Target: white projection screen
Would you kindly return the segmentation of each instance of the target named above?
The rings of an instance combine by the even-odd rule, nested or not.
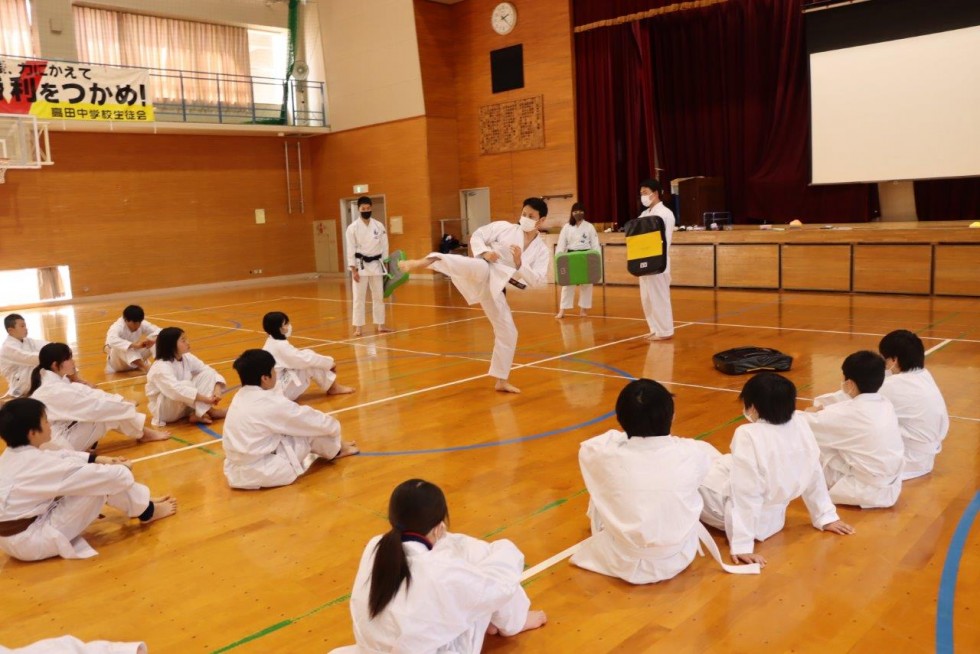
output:
[[[980,25],[907,36],[900,16],[886,16],[874,27],[866,16],[877,3],[873,0],[864,8],[865,20],[857,20],[852,38],[840,33],[840,24],[830,26],[839,33],[828,39],[811,38],[811,18],[808,14],[808,40],[824,46],[844,45],[816,51],[810,42],[811,135],[812,183],[821,184],[980,176]],[[922,24],[910,28],[922,31]]]

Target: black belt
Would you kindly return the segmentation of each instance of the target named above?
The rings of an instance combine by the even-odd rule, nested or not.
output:
[[[360,261],[360,267],[363,271],[364,267],[364,264],[376,261],[378,261],[382,258],[381,254],[373,256],[369,256],[359,253],[355,253],[355,258]]]
[[[37,516],[32,517],[5,521],[0,521],[0,537],[11,537],[24,532],[36,521]]]

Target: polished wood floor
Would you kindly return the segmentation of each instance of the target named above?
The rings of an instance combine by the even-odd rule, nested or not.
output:
[[[365,454],[333,464],[319,464],[292,487],[258,492],[231,491],[224,483],[221,442],[195,425],[177,425],[169,442],[135,445],[111,434],[101,447],[137,460],[133,472],[154,491],[178,495],[179,515],[143,529],[111,512],[86,533],[100,555],[90,560],[19,563],[0,555],[0,644],[14,646],[65,633],[88,639],[146,640],[152,652],[319,652],[353,642],[347,600],[360,551],[370,537],[385,530],[386,500],[394,484],[417,475],[442,485],[450,502],[453,530],[481,537],[511,539],[524,551],[529,567],[544,561],[588,536],[587,497],[577,465],[577,443],[616,425],[610,413],[626,376],[647,376],[671,385],[678,407],[674,434],[706,439],[725,452],[742,412],[735,398],[745,378],[727,377],[711,369],[710,354],[739,344],[771,345],[797,357],[791,376],[805,398],[838,387],[840,360],[855,349],[875,349],[879,336],[897,327],[916,330],[934,350],[926,362],[945,393],[952,419],[949,437],[932,476],[907,483],[894,510],[841,510],[858,533],[846,539],[812,530],[801,502],[791,504],[786,529],[759,547],[770,562],[760,577],[726,575],[709,559],[700,559],[670,582],[638,588],[558,562],[527,581],[528,594],[550,617],[547,627],[512,639],[488,638],[487,652],[890,652],[980,651],[980,526],[970,530],[969,508],[980,486],[980,300],[674,289],[676,338],[669,342],[648,344],[635,288],[597,289],[593,316],[556,322],[554,289],[510,296],[520,332],[518,363],[511,380],[525,391],[516,397],[494,393],[486,376],[492,332],[481,311],[466,307],[447,282],[414,282],[400,289],[389,308],[390,336],[351,338],[349,290],[340,279],[325,279],[188,295],[145,295],[122,301],[23,311],[34,335],[71,342],[84,376],[111,391],[142,400],[144,378],[135,374],[103,374],[103,333],[127,301],[142,303],[151,322],[185,328],[195,353],[237,383],[230,361],[245,348],[262,346],[261,315],[270,310],[286,311],[294,324],[293,342],[336,357],[342,382],[357,386],[356,394],[332,399],[311,391],[301,401],[334,413]]]

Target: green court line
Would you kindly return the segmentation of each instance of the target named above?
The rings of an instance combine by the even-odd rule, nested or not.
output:
[[[345,602],[350,598],[350,594],[345,594],[311,610],[308,612],[292,619],[287,619],[272,625],[225,646],[213,651],[213,654],[220,654],[275,632],[281,629],[291,625],[319,612],[324,609]]]
[[[175,436],[170,436],[170,440],[173,440],[188,446],[193,445],[197,444],[180,438]],[[200,451],[208,454],[215,457],[220,457],[221,455],[207,448],[201,447],[203,448],[195,448]]]
[[[723,428],[744,420],[744,416],[740,414],[724,423],[713,428],[694,437],[695,440],[702,440],[708,436],[722,429]]]
[[[935,321],[920,329],[915,332],[917,334],[923,331],[929,330],[936,326],[946,322],[960,315],[960,312],[955,312],[939,320]]]
[[[531,513],[491,531],[481,537],[481,539],[486,539],[496,535],[514,526],[522,523],[536,516],[558,507],[579,496],[587,492],[583,487],[582,489],[565,498],[560,498],[549,503],[539,508]]]

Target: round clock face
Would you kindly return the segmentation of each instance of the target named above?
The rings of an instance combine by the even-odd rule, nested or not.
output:
[[[497,33],[502,35],[510,33],[516,25],[517,19],[517,14],[515,6],[509,2],[501,2],[494,9],[491,16],[491,24],[493,28]]]

